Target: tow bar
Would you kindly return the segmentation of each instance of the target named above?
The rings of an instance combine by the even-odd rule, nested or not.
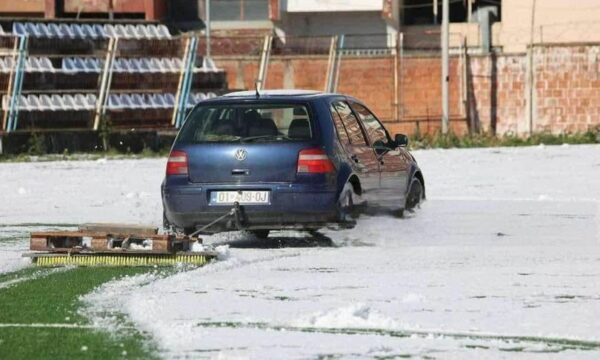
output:
[[[240,206],[239,202],[234,202],[234,206],[227,212],[213,221],[208,224],[203,226],[199,229],[187,236],[192,237],[202,234],[212,234],[215,232],[207,231],[207,229],[213,226],[219,222],[229,217],[233,217],[235,222],[236,230],[242,230],[245,228],[242,223],[242,210]]]

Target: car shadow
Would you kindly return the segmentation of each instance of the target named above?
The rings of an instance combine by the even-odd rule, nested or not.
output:
[[[290,248],[330,247],[337,247],[331,238],[318,232],[293,232],[293,234],[286,232],[274,232],[267,239],[262,239],[248,233],[240,233],[238,237],[229,240],[225,239],[217,241],[211,244],[215,246],[223,245],[227,245],[232,248],[249,249],[267,249]]]

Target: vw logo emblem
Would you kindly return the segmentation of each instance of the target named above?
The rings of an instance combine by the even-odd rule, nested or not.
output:
[[[235,153],[234,154],[235,159],[239,160],[237,161],[242,161],[246,159],[247,157],[247,151],[244,149],[237,149]]]

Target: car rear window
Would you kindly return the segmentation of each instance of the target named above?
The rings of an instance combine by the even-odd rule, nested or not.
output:
[[[224,105],[207,105],[196,107],[190,114],[181,130],[178,139],[178,143],[242,142],[281,142],[309,140],[313,138],[310,115],[306,105],[298,104],[228,104]]]

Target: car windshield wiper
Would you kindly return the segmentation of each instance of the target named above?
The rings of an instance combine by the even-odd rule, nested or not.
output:
[[[245,137],[240,139],[240,142],[250,142],[260,140],[291,140],[293,139],[285,135],[279,134],[277,135],[265,135],[255,136]]]

